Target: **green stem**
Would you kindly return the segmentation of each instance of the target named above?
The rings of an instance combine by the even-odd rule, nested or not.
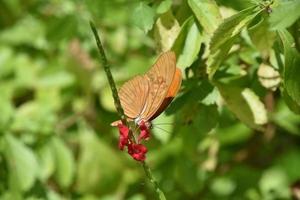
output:
[[[105,54],[100,38],[93,22],[90,22],[90,26],[94,35],[96,41],[100,56],[100,60],[101,62],[104,67],[105,72],[108,79],[109,83],[112,93],[116,109],[124,125],[125,123],[129,128],[129,124],[124,113],[124,111],[121,105],[120,101],[116,87],[112,74],[110,70],[110,67]],[[163,192],[160,188],[157,182],[154,178],[152,174],[151,170],[148,165],[144,162],[142,164],[145,173],[147,177],[153,185],[157,194],[159,199],[162,200],[166,200],[165,196]]]
[[[100,59],[105,71],[106,75],[108,79],[109,83],[112,93],[114,101],[115,106],[119,115],[119,116],[124,124],[127,124],[126,115],[125,117],[124,111],[122,108],[120,101],[115,83],[111,73],[109,64],[107,60],[106,55],[96,28],[92,21],[91,23],[90,21],[90,26],[94,35],[99,52],[100,55]]]
[[[154,178],[152,174],[152,172],[148,165],[144,162],[143,163],[143,168],[146,175],[150,181],[153,185],[157,194],[159,199],[162,200],[166,200],[165,196],[163,192],[160,188],[158,183],[157,182]]]

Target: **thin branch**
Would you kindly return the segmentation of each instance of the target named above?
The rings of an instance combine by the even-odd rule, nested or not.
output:
[[[115,106],[123,124],[125,124],[129,127],[130,125],[127,120],[122,107],[120,101],[116,87],[113,77],[111,73],[109,64],[108,62],[99,36],[97,30],[94,25],[93,22],[90,22],[90,26],[94,35],[96,41],[100,56],[100,60],[102,64],[104,67],[105,72],[108,79],[114,100]],[[148,165],[144,162],[142,164],[145,173],[147,177],[153,185],[157,194],[159,199],[162,200],[166,200],[164,193],[162,191],[153,176],[151,170]]]
[[[90,26],[93,32],[96,42],[99,52],[100,56],[100,60],[104,68],[112,93],[114,101],[114,103],[120,118],[121,118],[122,122],[127,125],[127,123],[126,116],[125,116],[123,108],[122,108],[115,83],[111,73],[109,64],[107,60],[106,55],[99,36],[96,29],[94,24],[90,20]]]
[[[160,200],[166,200],[165,196],[163,192],[160,188],[158,183],[157,182],[154,178],[152,174],[151,170],[148,165],[144,162],[143,161],[143,165],[142,163],[144,171],[150,181],[153,185],[158,196]]]

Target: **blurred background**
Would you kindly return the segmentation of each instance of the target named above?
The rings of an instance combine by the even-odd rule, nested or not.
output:
[[[118,149],[118,130],[109,126],[111,122],[118,119],[109,86],[98,56],[96,46],[88,21],[93,20],[97,27],[110,63],[112,72],[118,86],[135,75],[145,72],[153,63],[160,52],[171,46],[159,43],[160,31],[164,31],[159,24],[158,17],[164,14],[175,16],[177,20],[167,38],[171,38],[178,33],[184,22],[192,13],[185,1],[148,1],[153,11],[146,10],[144,15],[154,15],[139,21],[135,11],[141,5],[139,1],[131,0],[66,0],[62,1],[58,0],[0,0],[0,199],[10,200],[27,199],[39,199],[60,200],[64,199],[103,200],[125,199],[134,200],[156,199],[155,191],[147,179],[140,164]],[[220,100],[220,95],[208,81],[195,78],[184,82],[178,97],[166,112],[154,121],[153,138],[145,144],[149,149],[147,160],[168,199],[289,199],[292,189],[300,186],[300,118],[288,109],[276,90],[271,98],[273,111],[271,131],[262,133],[250,128],[236,118]],[[244,63],[251,63],[254,72],[248,76],[255,77],[259,62],[257,50],[248,46],[245,51],[232,57],[228,63],[237,71],[237,58],[241,58]],[[218,0],[218,6],[225,10],[225,16],[251,6],[251,2],[234,0],[227,1]],[[262,98],[269,92],[256,79],[251,84]]]

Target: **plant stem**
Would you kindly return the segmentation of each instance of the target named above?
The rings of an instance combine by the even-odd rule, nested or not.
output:
[[[110,70],[110,67],[108,62],[99,36],[94,24],[90,20],[90,26],[94,35],[96,41],[100,56],[100,60],[102,64],[104,67],[105,72],[108,79],[109,83],[112,93],[116,109],[121,119],[123,124],[126,124],[129,128],[129,124],[124,113],[124,111],[121,105],[120,101],[116,87],[112,74]],[[142,162],[142,165],[145,173],[147,177],[153,185],[157,194],[159,199],[162,200],[166,200],[165,196],[163,192],[160,188],[157,182],[154,178],[152,174],[151,170],[148,165],[144,162]]]
[[[100,56],[100,59],[105,71],[106,75],[108,79],[109,83],[112,93],[114,101],[114,103],[120,118],[121,118],[122,122],[127,125],[127,122],[126,117],[124,113],[124,111],[121,105],[117,90],[114,80],[111,73],[109,64],[106,57],[100,38],[94,24],[90,20],[90,26],[94,35],[99,52]]]
[[[150,181],[153,185],[157,194],[159,199],[162,200],[166,200],[165,196],[163,192],[160,188],[158,183],[157,182],[154,178],[152,174],[152,172],[148,165],[147,166],[146,162],[144,162],[142,163],[144,171],[146,175]]]

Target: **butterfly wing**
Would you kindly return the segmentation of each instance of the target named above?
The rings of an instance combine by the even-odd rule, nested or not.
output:
[[[150,121],[154,119],[162,113],[168,106],[172,101],[178,92],[180,88],[182,80],[182,75],[180,69],[176,68],[176,71],[174,77],[170,86],[168,90],[167,94],[159,108],[151,118],[149,119]]]
[[[159,57],[157,61],[150,70],[146,73],[145,77],[149,80],[149,93],[147,98],[143,109],[141,113],[141,118],[147,121],[154,118],[153,117],[159,109],[165,98],[168,92],[174,77],[176,69],[176,57],[174,52],[168,52],[164,53]]]
[[[125,115],[130,119],[134,119],[138,117],[144,107],[147,97],[148,99],[149,87],[149,83],[148,79],[143,76],[139,75],[128,81],[121,87],[118,93],[121,103],[121,105],[124,110]]]

